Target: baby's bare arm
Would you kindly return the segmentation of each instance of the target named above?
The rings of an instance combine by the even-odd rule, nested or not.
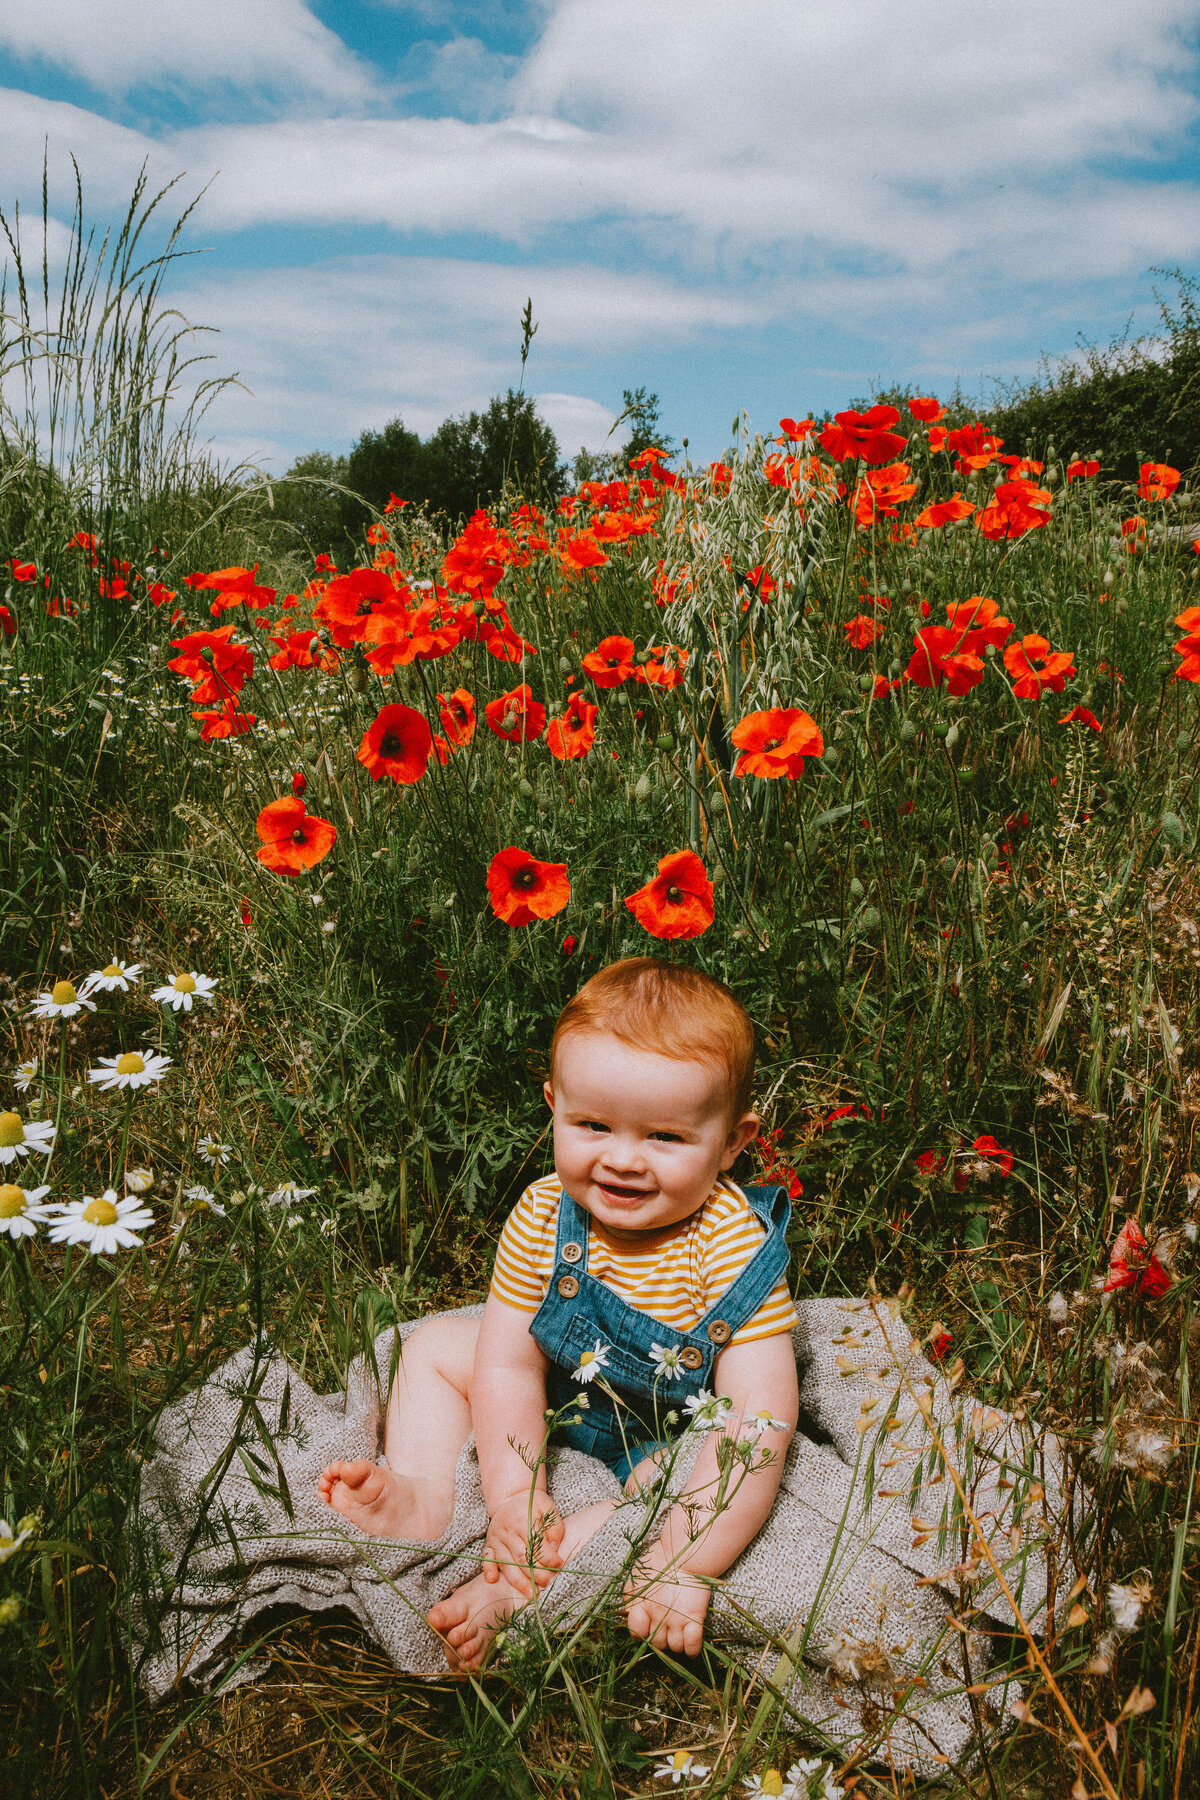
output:
[[[709,1432],[682,1495],[668,1513],[659,1537],[647,1550],[625,1592],[631,1633],[691,1654],[697,1653],[708,1600],[708,1587],[689,1578],[723,1575],[765,1522],[774,1503],[798,1415],[798,1383],[790,1333],[727,1348],[716,1361],[713,1378],[718,1392],[730,1398],[731,1412],[724,1430]],[[745,1463],[735,1456],[723,1473],[717,1449],[722,1438],[754,1446]],[[760,1429],[755,1416],[764,1413],[773,1422]]]
[[[490,1295],[480,1324],[472,1379],[471,1408],[482,1486],[490,1518],[486,1573],[504,1563],[506,1576],[523,1592],[529,1584],[521,1566],[529,1562],[532,1537],[542,1585],[561,1562],[556,1550],[564,1529],[549,1497],[544,1459],[535,1472],[531,1466],[540,1456],[546,1432],[546,1358],[529,1332],[529,1316]]]

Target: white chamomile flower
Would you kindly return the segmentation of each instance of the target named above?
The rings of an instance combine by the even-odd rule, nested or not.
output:
[[[756,1438],[769,1430],[784,1430],[789,1429],[787,1422],[771,1415],[768,1409],[763,1409],[749,1417],[744,1422],[745,1428],[752,1437]]]
[[[141,1167],[127,1169],[125,1183],[128,1192],[139,1195],[146,1193],[154,1186],[155,1172],[153,1168]]]
[[[664,1378],[671,1380],[683,1378],[684,1370],[681,1351],[676,1347],[664,1346],[652,1341],[650,1353],[650,1360],[654,1366],[656,1378]]]
[[[184,1196],[192,1203],[193,1210],[200,1212],[210,1212],[220,1217],[226,1217],[226,1209],[217,1202],[212,1191],[199,1184],[183,1189]]]
[[[130,964],[117,960],[87,975],[82,989],[87,995],[96,992],[128,992],[140,976],[143,965]]]
[[[154,1222],[151,1209],[140,1205],[135,1195],[118,1200],[114,1189],[109,1189],[100,1197],[84,1196],[81,1201],[69,1203],[60,1209],[61,1216],[50,1228],[51,1242],[84,1245],[91,1254],[110,1254],[118,1249],[139,1246],[143,1243],[139,1233]]]
[[[0,1517],[0,1565],[8,1561],[16,1552],[35,1532],[37,1521],[32,1516],[19,1520],[16,1532],[5,1518]]]
[[[198,1140],[197,1149],[201,1157],[215,1168],[233,1154],[233,1146],[221,1142],[207,1133]]]
[[[33,1057],[18,1064],[14,1071],[14,1082],[18,1092],[25,1092],[30,1088],[37,1076],[39,1067],[38,1060]]]
[[[790,1800],[790,1788],[780,1771],[774,1768],[769,1768],[760,1776],[752,1776],[743,1782],[743,1792],[747,1795],[786,1797]]]
[[[584,1383],[590,1383],[600,1371],[607,1367],[609,1346],[605,1345],[602,1340],[598,1339],[593,1350],[586,1350],[582,1352],[579,1365],[574,1371],[573,1378]]]
[[[842,1790],[834,1781],[831,1767],[820,1759],[801,1759],[788,1768],[787,1778],[796,1800],[843,1800]],[[814,1789],[813,1777],[818,1778],[821,1784],[820,1789]]]
[[[84,1009],[96,1010],[95,1004],[84,995],[80,995],[70,981],[64,979],[57,982],[51,990],[40,994],[31,1016],[36,1019],[70,1018]]]
[[[653,1776],[657,1779],[670,1779],[677,1787],[681,1781],[699,1781],[709,1774],[709,1766],[697,1763],[693,1754],[683,1751],[676,1751],[665,1761],[653,1770]]]
[[[11,1183],[0,1184],[0,1234],[6,1234],[13,1239],[36,1236],[37,1225],[52,1217],[52,1209],[39,1204],[49,1191],[48,1184],[28,1190]]]
[[[313,1196],[318,1190],[301,1187],[292,1180],[285,1180],[266,1196],[269,1205],[294,1205],[300,1201]]]
[[[87,1069],[87,1078],[105,1092],[120,1089],[136,1089],[148,1086],[161,1080],[171,1065],[171,1058],[157,1053],[129,1051],[115,1057],[101,1057],[97,1067]]]
[[[730,1410],[730,1403],[726,1397],[720,1397],[702,1388],[698,1393],[689,1396],[684,1404],[688,1426],[701,1430],[722,1429],[728,1421]]]
[[[15,1158],[33,1153],[49,1156],[53,1146],[56,1128],[48,1122],[40,1121],[23,1122],[19,1114],[12,1111],[0,1113],[0,1165],[11,1163]]]
[[[211,998],[217,985],[216,979],[198,972],[175,974],[170,982],[152,991],[151,999],[169,1006],[177,1012],[181,1009],[190,1012],[195,999]]]

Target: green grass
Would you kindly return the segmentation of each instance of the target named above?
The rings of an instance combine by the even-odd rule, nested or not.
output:
[[[668,950],[731,983],[759,1026],[764,1127],[779,1135],[742,1173],[786,1165],[801,1183],[791,1275],[797,1294],[900,1292],[917,1335],[944,1324],[971,1390],[1060,1432],[1104,1526],[1082,1568],[1059,1546],[1086,1618],[1046,1646],[1047,1664],[1120,1794],[1187,1795],[1197,1779],[1192,1260],[1198,1094],[1197,687],[1173,680],[1173,617],[1196,600],[1188,492],[1145,505],[1117,485],[1055,481],[1052,524],[998,545],[965,525],[893,539],[886,523],[859,532],[823,488],[771,486],[760,439],[738,439],[729,487],[666,495],[657,533],[614,546],[596,574],[569,578],[550,554],[509,571],[499,589],[535,655],[509,666],[474,642],[380,680],[352,650],[333,672],[269,669],[255,614],[227,613],[256,659],[241,700],[259,722],[244,738],[200,743],[168,640],[214,622],[181,578],[192,570],[259,563],[259,580],[300,595],[310,577],[252,474],[214,471],[197,451],[179,323],[165,316],[161,284],[178,239],[141,193],[121,234],[81,250],[61,292],[8,294],[0,472],[0,551],[38,569],[3,595],[19,626],[0,646],[0,935],[7,1069],[36,1056],[32,1090],[0,1085],[0,1105],[59,1122],[52,1199],[97,1193],[134,1163],[156,1171],[146,1247],[106,1258],[0,1239],[0,1516],[37,1527],[0,1570],[5,1789],[15,1794],[645,1794],[654,1752],[705,1744],[722,1792],[801,1753],[798,1731],[747,1673],[639,1654],[614,1619],[596,1617],[571,1664],[525,1656],[472,1689],[400,1680],[347,1625],[272,1621],[266,1685],[149,1710],[136,1698],[122,1641],[135,1571],[123,1527],[159,1411],[255,1333],[269,1332],[320,1388],[391,1319],[482,1296],[504,1209],[549,1159],[540,1088],[553,1018],[584,976],[617,955],[658,950],[623,904],[666,854],[692,846],[715,882],[713,926]],[[410,788],[371,783],[354,753],[382,702],[402,699],[440,728],[434,695],[462,684],[483,704],[519,679],[561,711],[568,676],[601,707],[596,747],[577,763],[488,732]],[[977,593],[1075,658],[1062,698],[1014,699],[998,651],[964,699],[907,684],[872,700],[870,673],[899,676],[926,619]],[[1079,1772],[1060,1705],[1038,1675],[1028,1685],[1036,1719],[944,1794],[1065,1795]],[[568,868],[572,900],[556,918],[513,930],[492,915],[484,883],[491,855],[512,842]],[[737,720],[776,704],[810,712],[828,747],[794,782],[735,777]],[[257,862],[256,815],[303,771],[309,810],[338,826],[331,855],[293,882]],[[689,650],[683,685],[592,690],[581,657],[610,633]],[[1092,1291],[1127,1213],[1173,1258],[1174,1286],[1159,1302]],[[140,988],[62,1026],[29,1022],[35,994],[117,956],[146,965]],[[151,1042],[174,1058],[170,1078],[126,1108],[85,1081],[97,1057]],[[1165,1472],[1093,1459],[1093,1435],[1138,1415],[1163,1419],[1175,1453]],[[1092,1673],[1108,1585],[1144,1573],[1151,1598],[1106,1673]],[[377,544],[418,577],[435,574],[445,547],[425,520],[402,512]],[[148,1000],[149,986],[182,968],[218,978],[216,1005],[176,1018]],[[914,428],[907,458],[923,486],[901,517],[949,491],[950,465]],[[856,651],[844,631],[864,592],[888,597],[880,640]],[[1012,1175],[986,1179],[970,1146],[988,1133],[1014,1154]],[[1126,554],[1119,525],[1137,510],[1150,526],[1144,554]],[[317,1191],[294,1211],[263,1199],[285,1178]],[[216,1189],[225,1217],[197,1212],[182,1193],[199,1180]],[[203,1133],[233,1147],[215,1181],[197,1151]],[[186,625],[146,597],[153,580],[179,591]],[[1160,1372],[1116,1379],[1113,1343]],[[1099,715],[1102,734],[1056,722],[1075,703]],[[661,559],[681,585],[661,610],[652,584]],[[779,585],[767,600],[744,586],[761,563]],[[69,539],[82,530],[101,540],[97,565]],[[1154,1706],[1122,1717],[1135,1685]],[[894,1790],[860,1768],[861,1793]]]

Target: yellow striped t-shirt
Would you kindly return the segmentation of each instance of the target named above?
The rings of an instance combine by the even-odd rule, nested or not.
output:
[[[662,1324],[684,1331],[694,1328],[747,1265],[766,1234],[739,1186],[722,1177],[703,1206],[679,1225],[673,1236],[644,1251],[613,1241],[595,1219],[589,1221],[587,1272],[619,1294],[627,1303]],[[545,1297],[554,1271],[558,1213],[562,1187],[556,1175],[549,1175],[527,1187],[506,1221],[498,1246],[490,1292],[515,1309],[535,1314]],[[757,1311],[729,1340],[735,1344],[767,1338],[790,1330],[798,1322],[785,1279],[781,1278]]]

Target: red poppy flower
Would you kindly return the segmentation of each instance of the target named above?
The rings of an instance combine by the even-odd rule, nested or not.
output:
[[[588,569],[607,565],[608,559],[590,532],[572,532],[564,527],[557,535],[554,547],[554,553],[567,575],[574,575]]]
[[[914,636],[914,651],[906,672],[909,679],[920,687],[933,688],[944,684],[952,697],[961,697],[978,685],[983,679],[985,668],[982,658],[967,646],[969,639],[960,631],[950,626],[927,626]]]
[[[633,675],[635,648],[633,640],[622,636],[609,636],[602,640],[596,649],[586,654],[582,660],[582,667],[591,677],[597,687],[605,688],[614,687],[621,684]]]
[[[1073,652],[1053,652],[1048,640],[1036,634],[1027,634],[1020,641],[1009,646],[1004,653],[1005,667],[1014,678],[1014,697],[1036,699],[1045,691],[1062,693],[1066,678],[1075,674]]]
[[[972,1147],[979,1158],[995,1165],[1003,1178],[1007,1178],[1011,1173],[1014,1161],[1012,1153],[1001,1146],[993,1135],[980,1135],[974,1142]]]
[[[626,907],[649,934],[660,939],[689,939],[701,935],[714,919],[713,888],[700,858],[690,850],[683,850],[659,860],[656,877],[624,900]]]
[[[1023,477],[996,485],[992,500],[977,517],[976,524],[982,534],[992,540],[1021,537],[1031,530],[1042,528],[1050,523],[1052,496],[1048,490],[1039,488]]]
[[[1078,723],[1097,733],[1102,732],[1102,724],[1090,710],[1082,706],[1077,705],[1059,719],[1060,724]]]
[[[243,735],[256,724],[256,715],[240,711],[235,700],[225,699],[220,711],[193,712],[193,718],[201,723],[201,741],[218,740]]]
[[[1110,1292],[1133,1286],[1140,1295],[1151,1300],[1161,1298],[1172,1285],[1171,1278],[1160,1260],[1150,1251],[1148,1243],[1137,1221],[1130,1217],[1120,1229],[1111,1251],[1109,1273],[1103,1292]]]
[[[916,516],[914,523],[920,529],[939,528],[966,518],[976,511],[975,503],[967,501],[963,496],[956,495],[944,501],[932,503]]]
[[[180,652],[166,666],[195,684],[192,700],[201,705],[216,703],[239,692],[247,679],[253,673],[254,659],[251,651],[230,641],[235,626],[227,625],[208,632],[194,632],[170,644]]]
[[[292,791],[294,795],[301,796],[307,791],[307,779],[305,775],[302,771],[295,771],[291,780]]]
[[[548,919],[563,911],[570,898],[570,886],[565,862],[557,864],[539,861],[521,847],[511,846],[496,853],[489,866],[486,883],[494,914],[512,928],[526,925],[536,918]]]
[[[387,776],[399,784],[412,785],[424,774],[432,748],[432,733],[424,715],[402,704],[389,704],[382,709],[363,737],[357,757],[376,782]]]
[[[485,722],[493,733],[509,742],[534,741],[542,735],[546,721],[546,710],[544,705],[533,699],[531,690],[527,684],[521,684],[484,706]]]
[[[813,431],[815,422],[810,417],[799,421],[791,418],[784,418],[779,421],[779,429],[784,440],[800,442]]]
[[[946,410],[933,396],[914,396],[907,402],[910,413],[919,421],[928,424],[936,424],[946,416]]]
[[[240,913],[241,921],[244,927],[249,928],[252,923],[252,918],[248,898],[243,897],[240,902]]]
[[[876,405],[863,414],[850,409],[835,415],[835,422],[826,426],[821,435],[821,444],[835,461],[845,461],[857,458],[868,464],[883,464],[897,456],[905,445],[906,439],[891,429],[900,419],[899,410],[888,405]]]
[[[1137,495],[1140,499],[1155,501],[1165,500],[1173,494],[1181,479],[1180,471],[1163,463],[1143,462],[1140,467]]]
[[[688,651],[677,645],[655,645],[647,647],[647,662],[634,667],[634,681],[671,689],[683,683]]]
[[[326,584],[312,612],[314,622],[326,626],[337,645],[347,648],[362,640],[373,607],[383,601],[397,601],[400,596],[394,583],[385,571],[366,568],[357,568],[344,575],[336,576]]]
[[[329,821],[307,815],[304,800],[294,796],[287,796],[270,803],[260,811],[255,827],[264,847],[257,852],[258,860],[275,873],[293,876],[313,867],[327,855],[337,838],[337,830]]]
[[[16,634],[17,624],[15,617],[7,605],[0,605],[0,631],[6,637],[11,637]]]
[[[1137,554],[1144,550],[1147,536],[1146,521],[1141,517],[1135,515],[1122,522],[1121,529],[1126,551],[1131,554]]]
[[[917,490],[917,484],[909,481],[910,465],[905,462],[897,462],[885,468],[867,471],[856,485],[853,503],[857,525],[865,529],[878,517],[896,517],[899,504],[913,497]]]
[[[35,562],[20,562],[14,557],[9,557],[9,561],[12,571],[13,579],[23,583],[36,581],[38,571]]]
[[[875,673],[871,697],[876,700],[885,698],[902,685],[908,678],[907,673],[902,673],[897,679],[889,681],[883,674]]]
[[[732,743],[741,750],[734,772],[736,776],[755,775],[764,779],[797,778],[802,774],[805,758],[822,756],[824,748],[821,732],[810,715],[799,709],[771,709],[746,715],[732,731]]]
[[[1099,461],[1095,459],[1088,460],[1078,459],[1067,464],[1066,479],[1068,483],[1078,479],[1087,479],[1097,475],[1100,467]]]
[[[251,608],[264,608],[274,601],[277,589],[260,586],[256,581],[257,567],[256,563],[252,570],[241,566],[231,566],[207,573],[197,572],[184,578],[186,585],[195,589],[216,589],[220,597],[210,608],[215,617],[223,610],[244,603]]]
[[[943,1167],[945,1157],[933,1149],[929,1149],[915,1156],[915,1164],[920,1173],[929,1178],[934,1175]],[[847,1108],[843,1111],[853,1112],[854,1108]]]
[[[331,647],[323,645],[313,629],[290,632],[283,636],[275,635],[272,640],[281,648],[269,658],[270,667],[282,671],[291,668],[302,668],[318,667],[328,672],[336,669],[341,661],[338,652]]]
[[[177,591],[168,589],[162,582],[156,581],[147,588],[147,595],[156,607],[160,606],[166,602],[174,602],[178,597]]]
[[[995,436],[978,420],[970,425],[949,431],[945,439],[945,448],[956,455],[960,472],[964,473],[969,469],[982,469],[988,467],[995,459],[1005,440]]]
[[[474,697],[464,688],[460,686],[449,695],[439,692],[437,696],[440,720],[449,743],[465,746],[471,742],[476,728],[476,713]]]
[[[939,426],[931,426],[928,431],[928,440],[930,451],[936,453],[945,451],[947,447],[947,441],[949,434],[946,428]]]
[[[596,724],[599,714],[598,707],[586,700],[580,692],[571,696],[565,714],[550,721],[546,731],[546,742],[551,754],[559,759],[574,759],[586,756],[594,741]]]
[[[930,1356],[935,1360],[940,1361],[944,1359],[952,1344],[952,1334],[948,1331],[943,1329],[930,1339],[928,1348]]]
[[[977,652],[981,645],[991,644],[1001,648],[1012,635],[1014,629],[1012,622],[1000,615],[998,603],[987,597],[976,595],[964,602],[947,604],[947,624],[963,634],[962,649]]]
[[[886,625],[883,620],[875,618],[868,614],[860,613],[850,620],[843,623],[843,629],[847,636],[850,646],[858,650],[866,649],[886,632]]]

